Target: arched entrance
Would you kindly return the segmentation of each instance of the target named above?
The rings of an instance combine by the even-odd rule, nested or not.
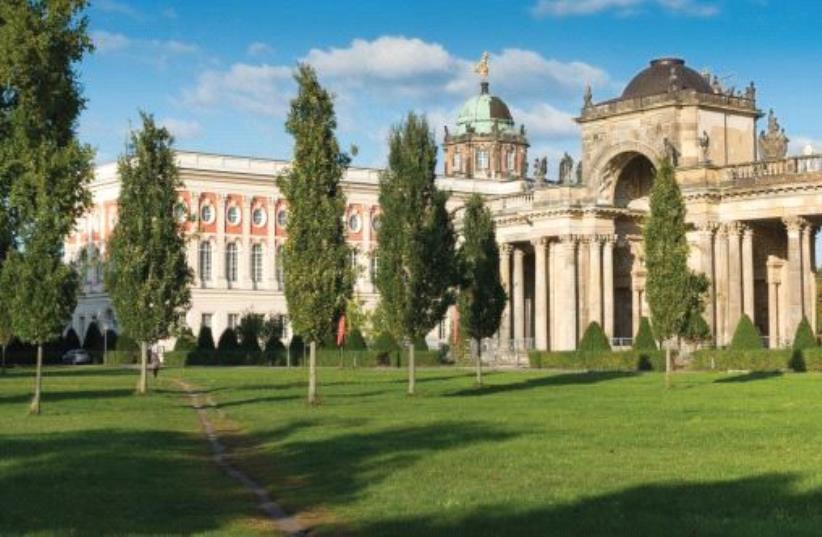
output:
[[[631,209],[630,213],[619,216],[615,219],[615,231],[619,240],[614,251],[614,299],[614,337],[618,339],[617,343],[626,344],[634,336],[641,316],[647,316],[647,306],[644,294],[645,283],[644,264],[641,241],[642,231],[638,212],[643,213],[649,209],[649,196],[655,173],[655,167],[649,158],[638,152],[627,152],[616,156],[610,163],[616,179],[613,189],[613,205],[618,208]]]

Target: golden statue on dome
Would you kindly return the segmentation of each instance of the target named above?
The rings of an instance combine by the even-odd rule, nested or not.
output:
[[[480,61],[475,65],[474,70],[475,73],[479,74],[483,81],[487,80],[489,71],[489,54],[487,51],[482,54]]]

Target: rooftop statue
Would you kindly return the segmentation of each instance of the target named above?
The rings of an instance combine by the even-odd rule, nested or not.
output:
[[[567,185],[574,184],[573,171],[574,162],[572,157],[566,152],[565,152],[559,164],[559,183]]]
[[[482,54],[480,61],[475,65],[474,70],[475,73],[479,74],[482,80],[487,80],[489,72],[489,54],[487,51]]]
[[[768,113],[768,124],[767,131],[761,131],[759,138],[759,147],[762,160],[777,160],[785,158],[787,152],[789,139],[785,134],[785,130],[780,125],[772,109]]]
[[[583,110],[593,107],[592,90],[590,84],[587,84],[585,88]]]

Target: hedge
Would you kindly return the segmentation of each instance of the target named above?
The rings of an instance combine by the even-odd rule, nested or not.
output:
[[[542,369],[563,369],[604,371],[609,370],[654,370],[661,371],[665,369],[664,351],[639,351],[631,350],[627,351],[593,352],[567,351],[548,352],[544,351],[533,351],[529,353],[529,364],[531,368]]]
[[[789,349],[767,349],[745,350],[718,349],[697,350],[692,356],[691,369],[704,370],[740,370],[763,371],[774,371],[790,369],[789,363],[792,357],[793,351]]]
[[[190,365],[226,366],[239,365],[271,365],[282,366],[286,365],[286,357],[284,352],[258,352],[238,350],[234,351],[172,351],[164,353],[164,366],[180,367]],[[351,367],[355,365],[359,367],[369,367],[384,366],[403,367],[407,365],[407,354],[394,351],[386,354],[374,351],[343,351],[328,349],[317,349],[317,365],[327,367]],[[441,353],[434,351],[416,351],[415,356],[416,365],[424,367],[442,365]],[[299,360],[292,356],[292,364],[298,364]],[[385,360],[380,358],[386,356]]]
[[[135,364],[139,362],[140,358],[140,354],[139,351],[129,350],[110,350],[105,354],[104,365],[109,366],[115,366]]]

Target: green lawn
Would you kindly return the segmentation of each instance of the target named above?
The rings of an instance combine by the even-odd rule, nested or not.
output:
[[[40,530],[46,534],[73,529],[80,533],[249,533],[271,531],[257,518],[252,499],[216,470],[209,458],[194,414],[170,380],[176,376],[208,393],[219,405],[210,413],[238,454],[238,463],[265,483],[275,498],[318,526],[319,532],[380,535],[818,535],[822,526],[822,374],[678,374],[667,392],[660,374],[508,372],[487,375],[487,388],[475,390],[471,371],[421,370],[416,398],[406,397],[403,372],[323,369],[320,374],[321,407],[305,406],[305,371],[261,368],[193,368],[162,371],[163,380],[147,398],[132,397],[134,373],[80,368],[53,370],[46,379],[43,416],[26,418],[29,377],[0,377],[0,534]]]

